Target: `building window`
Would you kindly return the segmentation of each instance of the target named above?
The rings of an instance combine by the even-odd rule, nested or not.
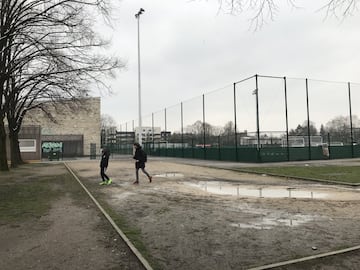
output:
[[[19,139],[19,144],[20,152],[36,152],[36,140],[34,139]]]

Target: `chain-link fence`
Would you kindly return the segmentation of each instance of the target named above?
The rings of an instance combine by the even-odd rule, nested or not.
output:
[[[133,134],[126,140],[121,140],[110,146],[113,152],[125,154],[132,154],[132,143],[137,140],[139,132],[142,132],[143,145],[150,155],[161,156],[249,162],[263,162],[360,157],[360,148],[357,143],[360,139],[360,108],[354,106],[360,99],[360,84],[323,81],[318,80],[255,75],[195,98],[150,114],[142,117],[142,128],[138,130],[139,120],[135,120],[122,124],[120,128],[120,133]]]

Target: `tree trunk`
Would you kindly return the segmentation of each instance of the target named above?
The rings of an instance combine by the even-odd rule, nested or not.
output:
[[[18,132],[10,131],[9,134],[10,145],[11,161],[11,166],[12,168],[16,168],[19,165],[25,164],[24,163],[21,157],[19,144],[18,137]]]
[[[8,171],[9,169],[7,160],[6,145],[6,137],[5,126],[3,121],[0,121],[0,171]]]

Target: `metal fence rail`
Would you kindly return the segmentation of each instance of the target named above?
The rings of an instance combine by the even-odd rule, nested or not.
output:
[[[155,112],[143,117],[143,123],[150,131],[143,137],[144,145],[150,155],[238,161],[247,162],[261,162],[360,157],[357,143],[360,138],[360,108],[352,106],[360,101],[360,84],[345,82],[333,82],[302,78],[291,78],[275,76],[254,75],[227,86]],[[124,143],[118,142],[109,146],[114,152],[128,154],[132,153],[132,145],[128,142]],[[121,125],[119,130],[135,131],[138,120],[132,120]],[[320,138],[316,142],[315,137]]]

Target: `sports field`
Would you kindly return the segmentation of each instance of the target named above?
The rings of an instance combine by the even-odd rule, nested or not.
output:
[[[124,229],[135,228],[143,249],[151,262],[156,262],[158,269],[248,269],[269,264],[325,253],[359,245],[360,226],[356,226],[360,219],[360,203],[359,190],[355,187],[297,180],[286,178],[273,177],[263,174],[249,174],[236,171],[235,164],[211,163],[201,161],[174,159],[154,159],[147,163],[147,169],[154,176],[153,183],[149,183],[143,175],[139,186],[132,184],[134,177],[133,161],[129,158],[112,161],[108,172],[113,178],[115,184],[103,188],[98,187],[97,167],[88,162],[77,162],[69,165],[76,173],[91,189],[95,189],[99,197],[125,222]],[[327,269],[343,269],[347,265],[360,265],[358,257],[342,259],[339,255],[335,262],[320,262]],[[318,164],[298,164],[307,168]],[[291,265],[292,269],[303,269],[302,266]],[[219,169],[222,165],[231,166],[231,169]],[[313,260],[310,265],[316,265]]]
[[[154,176],[152,184],[141,174],[140,185],[132,185],[135,176],[133,160],[128,156],[110,160],[108,174],[113,178],[113,184],[106,186],[99,186],[99,168],[97,160],[70,161],[66,163],[100,203],[154,269],[268,269],[266,265],[324,254],[323,258],[279,266],[274,269],[357,269],[360,264],[360,251],[357,247],[360,243],[360,228],[358,224],[360,220],[360,192],[358,187],[270,176],[262,171],[256,175],[237,171],[245,168],[257,170],[258,165],[200,161],[192,160],[149,158],[146,169]],[[295,163],[283,165],[309,169],[320,166],[332,167],[335,163],[323,161],[319,163]],[[111,261],[111,269],[130,269],[123,266],[116,268],[116,261],[126,259],[112,246]],[[84,196],[76,206],[84,206],[87,211],[97,211],[95,205]],[[55,171],[50,167],[56,167],[61,176],[66,170],[64,164],[47,163],[47,174]],[[360,165],[360,160],[340,161],[342,167],[355,166]],[[89,216],[76,226],[76,230],[88,230]],[[353,247],[352,251],[331,256],[324,256],[331,252]],[[11,221],[0,223],[1,228],[13,228],[12,233],[17,234]],[[104,231],[96,226],[90,230],[92,235],[104,235]],[[63,193],[57,182],[60,197],[69,197],[69,191]],[[71,216],[84,215],[84,211],[76,210]],[[266,167],[277,168],[280,164],[267,164]],[[65,236],[60,241],[70,241]],[[73,189],[78,185],[74,179]],[[47,261],[52,260],[49,252]],[[7,254],[2,248],[1,255]],[[106,240],[103,247],[106,253]],[[97,246],[102,253],[101,245]],[[36,248],[28,252],[36,252]],[[331,171],[332,175],[339,173]],[[132,264],[128,261],[125,266]],[[34,170],[34,175],[39,172]]]

